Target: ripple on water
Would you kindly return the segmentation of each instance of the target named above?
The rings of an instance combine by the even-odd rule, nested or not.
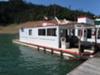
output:
[[[13,39],[13,35],[2,35],[2,38],[0,35],[0,42],[1,40],[0,45],[0,75],[66,75],[66,73],[67,73],[80,64],[82,62],[78,61],[73,62],[63,59],[62,60],[59,56],[53,55],[49,54],[51,53],[44,54],[44,52],[43,51],[39,51],[39,53],[37,50],[27,47],[14,44],[11,43],[12,39]]]

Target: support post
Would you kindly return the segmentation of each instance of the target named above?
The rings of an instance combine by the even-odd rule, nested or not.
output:
[[[60,53],[62,59],[63,57],[63,51],[61,49]]]
[[[80,57],[83,52],[84,52],[82,48],[81,50],[81,44],[82,46],[81,42],[81,38],[83,33],[83,26],[80,28],[81,30],[78,43],[78,45]]]
[[[38,46],[37,50],[39,51],[40,50],[38,45],[37,48]]]
[[[44,46],[44,53],[46,53],[46,48]]]
[[[81,38],[79,38],[78,46],[79,50],[79,51],[80,57],[82,52],[81,49]]]
[[[52,48],[51,50],[51,54],[54,54],[54,52]]]
[[[97,28],[95,26],[95,37],[94,48],[94,53],[98,52],[97,49],[97,35],[96,37],[97,33]]]

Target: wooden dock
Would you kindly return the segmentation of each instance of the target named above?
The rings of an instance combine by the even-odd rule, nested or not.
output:
[[[100,75],[100,52],[96,54],[95,57],[89,59],[78,67],[76,68],[68,74],[65,75]]]

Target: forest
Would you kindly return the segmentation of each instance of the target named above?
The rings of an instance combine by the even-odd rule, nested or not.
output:
[[[60,19],[64,19],[65,18],[69,20],[75,21],[79,15],[80,16],[83,15],[93,17],[94,15],[93,13],[89,12],[85,12],[81,10],[73,10],[69,7],[64,7],[54,4],[46,6],[44,5],[38,5],[30,3],[28,3],[24,0],[25,1],[21,0],[10,0],[6,2],[4,1],[0,1],[0,25],[4,26],[14,23],[20,23],[28,21],[41,20],[43,20],[44,15],[45,16],[49,17],[49,19],[53,19],[55,15],[56,16]]]

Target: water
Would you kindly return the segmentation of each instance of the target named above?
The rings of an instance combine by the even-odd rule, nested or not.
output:
[[[81,63],[83,62],[79,61],[70,61],[63,59],[62,60],[59,56],[55,55],[52,55],[49,53],[44,54],[43,51],[38,51],[34,49],[27,47],[15,44],[12,43],[12,39],[16,38],[13,36],[15,35],[1,34],[0,37],[0,75],[65,75]]]

